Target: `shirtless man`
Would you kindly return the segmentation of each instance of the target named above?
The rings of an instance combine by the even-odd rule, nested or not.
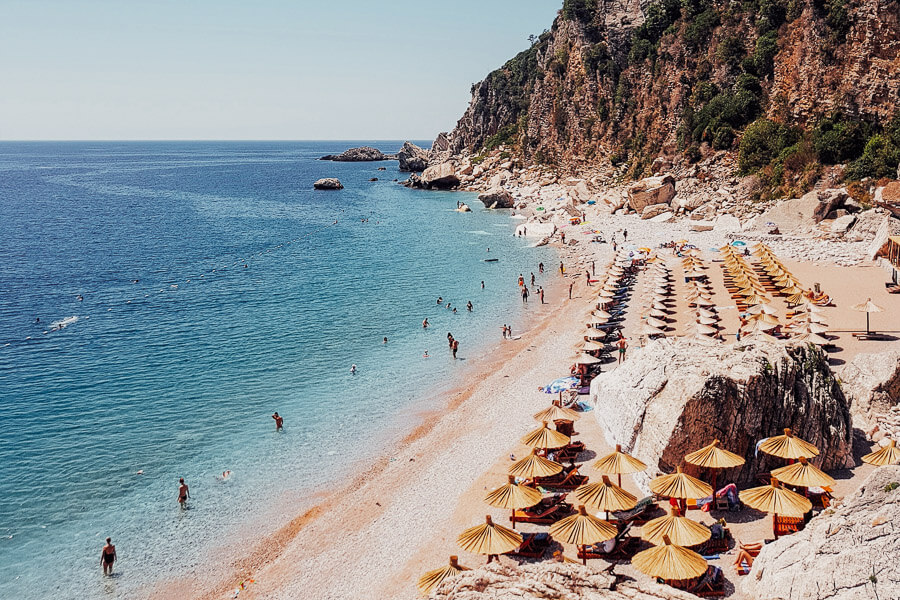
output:
[[[104,575],[111,575],[112,571],[113,565],[117,558],[115,546],[111,542],[111,537],[106,537],[106,544],[101,551],[101,567],[102,565]]]
[[[188,485],[185,483],[184,478],[179,478],[178,498],[178,502],[181,507],[184,508],[187,500],[190,498]]]
[[[427,328],[429,325],[428,318],[424,319],[422,325],[424,329],[428,329]]]
[[[620,337],[616,343],[616,347],[618,348],[618,363],[624,362],[627,346],[627,342],[624,337]]]
[[[276,431],[281,431],[283,428],[283,417],[280,416],[278,412],[275,412],[272,416],[272,417],[275,421],[276,425]]]

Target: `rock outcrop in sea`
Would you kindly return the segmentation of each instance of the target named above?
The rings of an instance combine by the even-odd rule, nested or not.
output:
[[[344,186],[342,184],[337,178],[323,178],[316,181],[313,185],[314,189],[319,190],[338,190],[343,189]]]
[[[402,172],[422,172],[427,168],[430,156],[430,152],[406,140],[397,155],[399,163],[399,170]]]
[[[726,448],[744,457],[747,463],[741,468],[729,470],[726,475],[729,482],[753,482],[756,474],[783,465],[767,455],[754,452],[759,439],[781,434],[784,428],[792,428],[797,435],[820,448],[821,468],[827,471],[852,465],[852,428],[849,403],[828,365],[826,354],[813,345],[787,345],[749,342],[736,347],[691,340],[667,339],[650,341],[644,348],[631,349],[629,358],[614,371],[603,373],[593,380],[590,391],[598,421],[610,444],[619,444],[649,465],[650,469],[634,478],[643,488],[657,472],[673,472],[686,454],[717,438]]]
[[[376,148],[364,146],[356,148],[349,149],[337,155],[328,155],[322,156],[319,160],[342,162],[373,162],[397,159],[395,155],[391,155],[385,154]]]
[[[900,465],[877,468],[837,509],[827,510],[809,522],[803,530],[765,545],[754,562],[751,573],[741,581],[741,589],[747,598],[782,600],[858,600],[867,598],[900,599],[900,561],[898,557],[898,525],[900,521]]]

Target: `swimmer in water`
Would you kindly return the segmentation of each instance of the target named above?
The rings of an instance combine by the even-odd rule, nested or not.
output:
[[[426,349],[423,356],[425,358],[429,358],[430,356],[428,350]]]
[[[77,301],[79,301],[80,302],[84,300],[83,295],[80,295],[80,294],[76,296]]]
[[[429,325],[427,317],[425,320],[424,318],[422,325],[424,329],[427,329]]]
[[[187,500],[190,498],[188,485],[185,483],[184,478],[179,478],[178,498],[178,502],[181,507],[184,508]]]
[[[472,312],[473,310],[473,306],[470,300],[467,303],[467,308],[468,312]]]
[[[388,343],[388,339],[389,338],[385,337],[383,339],[383,344],[387,344]]]
[[[439,305],[443,303],[443,299],[442,297],[438,297],[437,302],[438,306]]]
[[[232,474],[232,471],[228,470],[226,470],[222,472],[221,476],[217,476],[217,480],[218,479],[223,482],[229,479]]]
[[[272,417],[276,424],[276,431],[279,431],[283,429],[283,417],[281,417],[277,411],[272,415]]]
[[[350,369],[350,373],[355,375],[357,372],[357,366],[354,364],[353,364]]]

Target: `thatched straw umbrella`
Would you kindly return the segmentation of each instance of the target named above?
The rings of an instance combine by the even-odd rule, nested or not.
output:
[[[759,445],[759,450],[770,455],[782,458],[794,460],[801,458],[812,458],[819,455],[819,450],[812,444],[794,436],[790,428],[784,428],[784,435],[768,438]]]
[[[583,504],[592,510],[603,511],[607,512],[607,519],[610,511],[630,510],[635,507],[637,501],[636,497],[620,487],[611,483],[607,475],[602,475],[602,483],[591,483],[583,485],[576,489],[574,493],[577,499]]]
[[[812,509],[811,501],[803,496],[782,487],[779,481],[773,477],[770,485],[753,488],[739,492],[739,498],[745,504],[755,509],[773,514],[773,528],[778,515],[793,517],[802,517]]]
[[[560,406],[555,401],[550,407],[533,415],[533,418],[539,422],[549,423],[559,421],[569,421],[573,422],[580,419],[580,414],[573,410]]]
[[[541,427],[528,433],[521,439],[522,443],[534,449],[552,449],[564,447],[570,443],[570,437],[563,434],[548,427],[548,421],[543,421]]]
[[[507,509],[512,511],[511,521],[513,530],[515,527],[515,523],[514,516],[515,510],[527,508],[535,505],[541,502],[542,498],[541,492],[535,488],[523,485],[518,485],[514,476],[508,475],[508,483],[490,492],[485,498],[485,502],[493,507]]]
[[[523,537],[515,531],[493,523],[491,516],[487,515],[483,524],[469,528],[462,532],[457,539],[458,545],[465,551],[477,554],[483,554],[488,556],[488,563],[492,562],[495,557],[499,559],[499,555],[516,549],[523,543]]]
[[[869,464],[876,466],[884,466],[894,464],[900,464],[900,448],[898,448],[896,440],[891,440],[889,444],[876,451],[862,457],[861,460]]]
[[[678,499],[684,511],[687,499],[696,499],[712,496],[713,490],[710,485],[683,472],[679,465],[675,473],[657,477],[650,481],[649,488],[659,496]]]
[[[835,486],[835,480],[831,477],[813,465],[808,462],[808,459],[801,457],[798,462],[777,469],[771,470],[771,475],[784,484],[807,488],[812,487]]]
[[[866,302],[855,305],[851,307],[852,310],[866,313],[866,333],[870,333],[869,322],[869,314],[872,313],[883,312],[883,308],[873,303],[871,298],[867,298]]]
[[[593,466],[596,470],[604,474],[613,474],[618,475],[618,486],[621,487],[621,475],[645,471],[648,465],[626,453],[622,452],[621,445],[617,444],[613,452],[598,459]]]
[[[714,440],[712,443],[696,451],[690,453],[685,456],[684,460],[690,464],[705,468],[712,470],[713,474],[711,483],[714,491],[716,486],[716,479],[718,470],[736,467],[745,464],[745,459],[739,455],[726,450],[719,446],[719,440]]]
[[[669,581],[684,581],[703,575],[707,569],[707,562],[701,555],[681,546],[673,545],[668,537],[664,535],[663,544],[637,553],[632,560],[632,564],[636,569],[649,576]]]
[[[680,515],[674,508],[671,514],[648,521],[641,527],[642,533],[641,538],[657,546],[664,544],[664,538],[668,537],[672,543],[681,546],[694,546],[706,542],[711,536],[711,530],[702,524]]]
[[[583,546],[610,540],[617,536],[617,528],[611,524],[588,514],[584,505],[579,505],[577,513],[563,519],[552,525],[549,532],[552,537],[560,542]],[[583,564],[586,564],[586,553],[583,558]]]
[[[525,480],[532,480],[538,477],[548,477],[556,474],[562,471],[564,467],[560,464],[545,458],[537,454],[538,450],[534,448],[529,456],[513,463],[508,470],[508,474],[512,475]]]
[[[447,578],[456,574],[470,569],[458,564],[458,556],[450,556],[448,565],[434,570],[429,571],[422,575],[417,582],[417,588],[423,596],[426,596],[442,582]]]

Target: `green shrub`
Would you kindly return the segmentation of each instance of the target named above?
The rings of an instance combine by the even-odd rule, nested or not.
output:
[[[596,0],[564,0],[563,4],[562,13],[563,18],[572,21],[578,21],[584,23],[588,23],[592,21],[595,15],[597,8],[597,4]]]
[[[694,115],[692,126],[692,137],[696,142],[707,141],[714,142],[720,129],[727,130],[719,138],[719,144],[723,143],[729,129],[733,130],[744,126],[758,115],[761,109],[759,97],[747,90],[739,89],[733,92],[721,93],[713,98]]]
[[[833,115],[819,120],[812,132],[813,145],[821,161],[827,164],[835,164],[852,160],[860,157],[864,150],[867,140],[872,136],[872,129],[870,125],[856,120],[844,120],[841,115]]]
[[[866,177],[878,178],[895,176],[900,162],[900,148],[891,139],[888,135],[877,134],[871,137],[866,144],[862,156],[850,164],[845,173],[846,179],[857,180]]]
[[[719,16],[715,8],[709,8],[692,18],[685,30],[683,37],[688,47],[695,49],[699,48],[708,41],[715,27],[719,25]]]
[[[639,63],[650,57],[654,51],[654,45],[648,40],[642,38],[638,38],[633,41],[628,57],[629,64],[634,65]]]
[[[753,173],[768,165],[774,160],[780,157],[783,159],[785,150],[798,142],[799,132],[792,128],[762,118],[748,125],[740,142],[738,161],[741,174],[748,174]]]
[[[764,77],[772,74],[774,67],[774,58],[778,52],[778,32],[773,30],[761,35],[757,40],[753,53],[742,61],[742,66],[745,71]]]
[[[595,72],[602,66],[604,71],[610,57],[607,46],[604,42],[599,42],[588,47],[585,53],[584,62],[587,70]]]
[[[720,41],[716,49],[715,57],[721,62],[733,68],[737,67],[740,63],[746,52],[743,39],[737,35],[728,35]]]
[[[488,137],[484,144],[484,148],[487,150],[492,150],[503,144],[512,144],[517,140],[519,129],[517,123],[511,123],[499,129],[495,135]]]
[[[713,83],[709,81],[700,81],[693,87],[690,99],[691,105],[697,107],[704,105],[718,95],[720,92],[719,88]]]

